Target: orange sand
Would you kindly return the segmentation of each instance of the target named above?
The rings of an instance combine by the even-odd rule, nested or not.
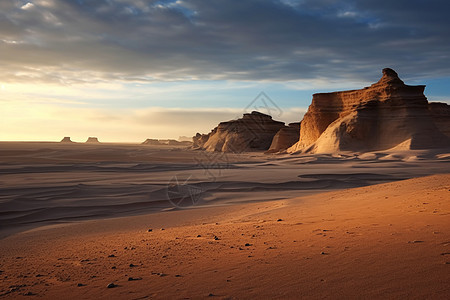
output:
[[[38,229],[10,236],[0,241],[0,295],[8,300],[29,293],[40,299],[274,299],[317,299],[321,298],[338,299],[449,299],[450,293],[450,174],[446,174],[321,194],[288,200],[165,212],[148,215],[86,222]],[[115,288],[106,288],[109,283],[117,284]]]

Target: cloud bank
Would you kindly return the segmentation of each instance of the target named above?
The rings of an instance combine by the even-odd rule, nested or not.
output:
[[[78,84],[116,81],[127,82],[143,82],[197,80],[213,80],[290,81],[323,79],[344,80],[372,79],[385,66],[396,68],[408,78],[450,77],[450,20],[447,13],[450,9],[450,2],[443,0],[395,0],[340,1],[336,0],[176,0],[111,0],[105,1],[65,0],[0,1],[0,82]]]

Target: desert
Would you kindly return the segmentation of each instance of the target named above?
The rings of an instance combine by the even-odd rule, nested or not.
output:
[[[181,147],[113,144],[16,143],[1,142],[1,241],[0,246],[1,294],[4,299],[34,296],[41,298],[100,299],[199,299],[213,297],[221,299],[249,299],[262,296],[272,298],[444,298],[448,295],[450,236],[449,177],[450,155],[437,150],[413,150],[339,154],[269,155],[259,152],[222,154],[192,150]],[[170,190],[174,180],[189,189]],[[181,203],[174,200],[189,195]]]
[[[247,0],[229,1],[169,0],[107,0],[99,1],[17,0],[0,2],[0,299],[99,300],[181,299],[380,300],[450,300],[450,33],[450,1]]]
[[[207,134],[197,133],[191,140],[147,139],[142,143],[100,143],[98,138],[90,136],[84,144],[65,137],[59,142],[0,142],[0,297],[7,299],[34,297],[45,299],[198,299],[252,299],[257,298],[280,299],[444,299],[450,295],[450,149],[448,145],[448,104],[429,103],[423,92],[424,86],[406,86],[393,69],[384,69],[381,80],[365,89],[313,95],[312,103],[301,122],[287,125],[261,112],[244,113],[242,118],[220,123]]]

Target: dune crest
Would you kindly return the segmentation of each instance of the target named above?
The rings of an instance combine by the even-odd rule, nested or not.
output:
[[[385,68],[381,79],[376,83],[368,87],[358,90],[314,94],[311,104],[303,119],[298,142],[288,150],[288,152],[331,153],[342,151],[363,152],[390,149],[401,145],[401,148],[407,147],[411,149],[425,149],[446,147],[450,145],[450,138],[437,128],[447,128],[448,116],[448,105],[444,104],[434,105],[429,104],[424,94],[425,85],[412,86],[406,85],[393,69]],[[434,116],[440,116],[439,120],[435,123]]]

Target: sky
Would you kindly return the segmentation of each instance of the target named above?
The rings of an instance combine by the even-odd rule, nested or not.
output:
[[[379,80],[383,68],[392,67],[407,84],[427,84],[426,95],[430,101],[450,102],[450,2],[443,0],[368,0],[350,1],[328,0],[105,0],[12,0],[0,2],[0,141],[46,140],[57,141],[68,135],[80,143],[93,135],[106,142],[141,142],[148,138],[174,138],[208,132],[221,121],[234,119],[251,110],[271,113],[274,119],[288,123],[301,121],[314,93],[363,88]]]

